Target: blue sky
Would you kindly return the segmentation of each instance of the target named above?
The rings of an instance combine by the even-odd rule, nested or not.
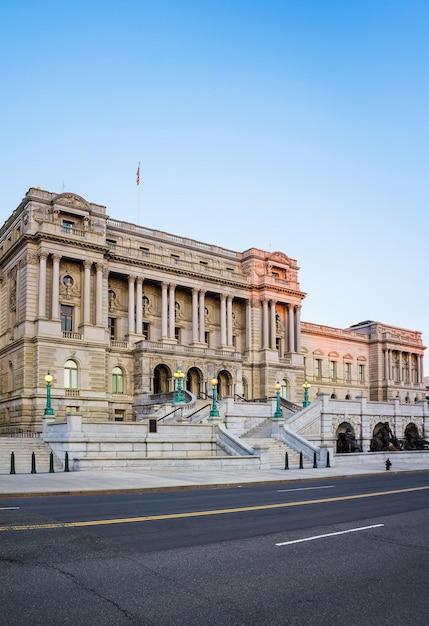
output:
[[[429,343],[426,234],[428,230],[429,60],[429,3],[425,0],[345,0],[183,1],[82,1],[23,0],[20,4],[4,3],[0,9],[1,99],[1,222],[15,209],[30,186],[39,186],[52,192],[73,191],[90,201],[106,205],[109,216],[197,239],[239,251],[252,247],[282,251],[299,261],[301,289],[307,293],[302,316],[305,321],[340,327],[371,319],[423,332],[424,343]],[[141,162],[141,186],[136,188],[136,168]]]

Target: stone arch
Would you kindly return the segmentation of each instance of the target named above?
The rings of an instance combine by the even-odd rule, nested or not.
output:
[[[199,368],[195,367],[191,367],[187,372],[186,383],[186,389],[192,393],[192,394],[198,398],[200,395],[203,378],[202,372]]]
[[[230,396],[232,396],[233,392],[232,385],[232,377],[230,373],[226,370],[222,370],[217,374],[218,386],[217,385],[218,398],[221,399]]]
[[[356,435],[355,430],[352,424],[347,421],[342,421],[338,426],[336,430],[336,453],[348,453],[362,451],[358,444],[356,440]]]
[[[153,377],[153,393],[166,393],[169,391],[170,383],[172,377],[170,368],[164,364],[159,364],[154,368]]]

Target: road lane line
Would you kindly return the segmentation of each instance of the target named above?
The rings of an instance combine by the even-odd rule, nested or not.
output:
[[[418,491],[429,490],[429,485],[425,486],[370,493],[302,501],[261,505],[223,509],[166,514],[139,517],[84,521],[57,523],[14,526],[0,526],[0,532],[11,530],[15,531],[66,528],[132,523],[187,518],[236,513],[269,510],[301,506],[335,502],[345,501],[405,493],[409,493]]]
[[[384,524],[378,524],[362,527],[349,529],[344,531],[339,531],[316,536],[307,537],[305,538],[278,543],[274,544],[277,546],[284,546],[315,540],[323,538],[341,535],[349,533],[361,531],[376,528],[384,527]]]
[[[19,510],[20,507],[0,507],[0,510]]]
[[[333,485],[330,485],[326,486],[321,486],[313,487],[301,488],[281,489],[276,490],[277,492],[278,493],[291,492],[309,490],[325,489],[332,488],[335,486]]]

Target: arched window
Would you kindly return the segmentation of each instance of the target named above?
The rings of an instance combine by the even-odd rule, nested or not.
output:
[[[64,387],[67,389],[78,389],[78,367],[75,361],[70,359],[71,360],[67,360],[64,366]]]
[[[122,369],[118,365],[112,369],[112,393],[119,394],[124,394],[124,374]]]

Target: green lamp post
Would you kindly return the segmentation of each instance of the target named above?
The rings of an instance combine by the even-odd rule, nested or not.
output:
[[[44,411],[44,415],[47,416],[52,416],[54,415],[54,411],[51,405],[51,384],[53,380],[53,378],[48,371],[47,375],[44,378],[44,379],[46,383],[46,395],[47,393],[46,402],[46,406]]]
[[[274,418],[282,418],[283,414],[282,409],[280,403],[280,395],[281,385],[277,382],[275,386],[276,392],[276,409],[274,414]]]
[[[210,417],[219,417],[219,412],[217,408],[217,390],[218,380],[214,377],[211,381],[213,394],[212,397],[212,407],[210,411]]]
[[[182,371],[181,366],[178,366],[177,371],[173,374],[176,381],[176,388],[173,402],[176,404],[185,403],[185,398],[182,386],[185,375]]]
[[[303,406],[304,408],[308,406],[309,406],[310,402],[309,401],[309,395],[308,397],[310,386],[311,388],[310,382],[309,384],[307,380],[305,380],[302,386],[302,387],[304,390],[304,399]]]

